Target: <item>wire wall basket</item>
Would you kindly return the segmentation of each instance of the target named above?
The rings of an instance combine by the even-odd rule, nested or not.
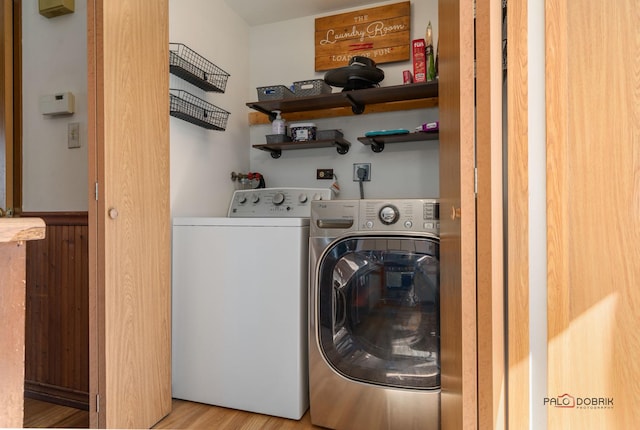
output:
[[[206,91],[224,93],[229,75],[229,74],[189,48],[185,45],[180,43],[169,43],[170,72],[175,75]]]
[[[223,131],[226,129],[227,121],[230,113],[191,94],[183,90],[170,89],[170,115],[207,129]]]

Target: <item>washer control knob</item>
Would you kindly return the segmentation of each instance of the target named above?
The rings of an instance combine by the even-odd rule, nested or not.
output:
[[[260,200],[260,196],[257,194],[252,194],[251,198],[251,202],[255,204],[259,202]]]
[[[408,220],[404,222],[404,227],[408,229],[410,229],[413,225],[412,221]]]
[[[315,195],[314,193],[313,200],[323,200],[322,195],[318,193],[316,193]]]
[[[382,222],[387,225],[395,223],[398,219],[400,214],[396,206],[388,205],[381,208],[379,212],[379,217]]]
[[[298,199],[300,203],[306,203],[308,200],[308,196],[305,194],[303,193],[299,195]]]
[[[273,200],[273,204],[277,206],[281,205],[285,200],[285,195],[281,192],[277,192],[274,196],[272,202]]]
[[[247,198],[245,194],[239,196],[238,201],[239,204],[243,204],[247,202]]]
[[[370,220],[367,220],[365,224],[366,228],[370,229],[373,228],[374,224],[374,222]]]

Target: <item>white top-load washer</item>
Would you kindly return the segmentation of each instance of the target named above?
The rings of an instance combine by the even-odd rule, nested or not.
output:
[[[172,302],[172,395],[176,398],[292,419],[300,419],[308,408],[307,302],[308,298],[308,248],[310,204],[314,200],[330,200],[330,189],[286,188],[267,188],[235,191],[227,217],[188,217],[173,219]]]

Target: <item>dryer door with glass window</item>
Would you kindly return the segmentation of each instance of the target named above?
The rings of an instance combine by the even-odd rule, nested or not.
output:
[[[323,253],[318,271],[318,335],[320,348],[326,361],[341,375],[354,380],[387,386],[424,389],[440,388],[439,327],[439,239],[428,237],[369,236],[365,237],[348,237],[335,242]]]

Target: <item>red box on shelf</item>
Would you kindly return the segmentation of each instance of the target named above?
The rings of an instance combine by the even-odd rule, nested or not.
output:
[[[425,40],[423,39],[415,39],[412,43],[413,65],[413,82],[426,82],[426,71]]]

